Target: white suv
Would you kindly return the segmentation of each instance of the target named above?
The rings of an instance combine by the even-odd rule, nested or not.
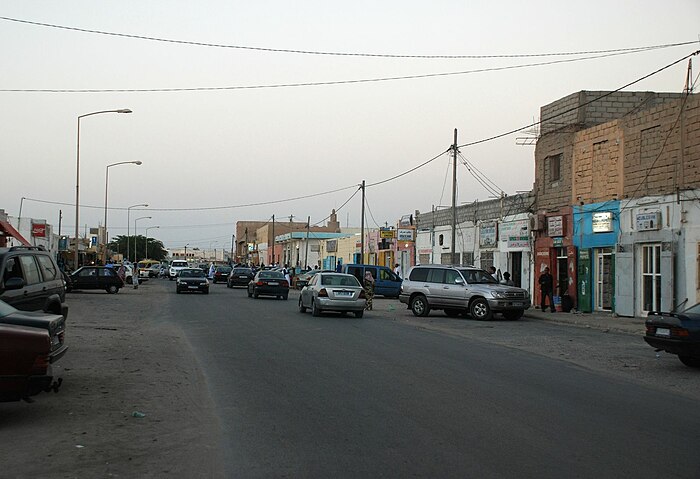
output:
[[[403,280],[399,299],[417,316],[427,316],[431,309],[444,310],[448,316],[453,317],[467,313],[473,318],[479,320],[490,320],[495,312],[502,313],[506,319],[514,320],[519,319],[530,306],[529,293],[524,289],[500,284],[486,271],[472,267],[440,265],[425,265],[412,268],[407,278]]]
[[[178,274],[181,270],[189,267],[187,260],[173,260],[171,263],[168,276],[170,281],[175,280]]]

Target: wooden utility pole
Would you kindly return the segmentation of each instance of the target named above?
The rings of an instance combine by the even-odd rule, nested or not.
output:
[[[306,233],[305,250],[305,254],[304,258],[305,258],[304,264],[304,268],[308,268],[308,250],[309,242],[310,222],[310,216],[308,216],[307,219],[307,229]]]
[[[361,185],[362,193],[362,197],[361,220],[361,251],[360,264],[364,264],[365,260],[364,259],[365,233],[364,223],[365,219],[365,180],[363,180]]]
[[[454,132],[454,142],[452,146],[453,154],[453,178],[452,201],[452,223],[451,246],[451,264],[456,264],[455,258],[456,242],[456,233],[457,213],[456,209],[457,189],[457,130],[455,127]]]
[[[276,264],[275,263],[275,216],[273,213],[272,218],[272,265]]]

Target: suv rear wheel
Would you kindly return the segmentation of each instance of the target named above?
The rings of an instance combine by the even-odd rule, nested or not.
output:
[[[476,298],[472,303],[470,307],[470,313],[473,319],[484,321],[492,319],[492,313],[489,306],[488,302],[483,298]]]
[[[414,315],[420,317],[426,316],[429,314],[430,310],[426,297],[422,295],[416,295],[411,301],[410,307]]]

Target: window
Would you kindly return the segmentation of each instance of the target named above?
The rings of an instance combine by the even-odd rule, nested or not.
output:
[[[26,255],[20,256],[20,260],[25,277],[26,284],[29,285],[36,284],[41,282],[41,278],[38,266],[33,256]]]
[[[414,268],[411,273],[409,279],[412,281],[427,281],[428,274],[431,268]]]
[[[453,270],[446,270],[445,273],[444,282],[447,284],[456,284],[457,279],[461,280],[462,279],[460,275],[457,271]]]
[[[442,246],[443,246],[444,242],[444,235],[442,234],[440,234],[438,238],[439,245]]]
[[[97,272],[98,271],[93,268],[84,268],[80,271],[79,276],[84,277],[86,277],[97,276]]]
[[[493,252],[491,251],[481,251],[480,254],[480,267],[485,270],[494,265]]]
[[[6,281],[12,278],[16,277],[23,278],[23,275],[17,258],[10,258],[6,261],[5,270],[3,276],[3,280]]]
[[[38,255],[37,258],[45,281],[52,280],[56,278],[57,274],[57,270],[55,264],[50,257],[42,255]]]
[[[115,272],[110,268],[104,268],[99,270],[99,275],[105,277],[111,277],[115,276]]]
[[[550,178],[550,182],[555,182],[559,180],[561,176],[561,162],[562,154],[558,154],[553,156],[548,157],[549,162]]]
[[[445,283],[445,270],[441,268],[431,268],[428,276],[427,281],[433,283]]]
[[[393,281],[397,280],[396,276],[392,271],[383,269],[380,269],[379,274],[381,280],[392,281]]]
[[[474,261],[474,253],[472,252],[466,252],[462,253],[463,257],[463,261],[459,264],[464,265],[469,265],[469,266],[473,265]]]

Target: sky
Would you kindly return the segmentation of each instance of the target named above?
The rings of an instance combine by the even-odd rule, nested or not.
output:
[[[4,0],[0,5],[0,17],[74,28],[199,43],[258,48],[221,48],[74,31],[0,19],[0,117],[2,173],[0,207],[14,217],[43,219],[57,228],[61,210],[63,235],[74,232],[78,116],[93,112],[129,108],[133,114],[96,114],[80,120],[80,228],[103,225],[106,165],[123,161],[142,161],[142,165],[120,165],[109,168],[108,227],[111,236],[127,233],[127,206],[147,203],[149,208],[130,210],[130,233],[137,217],[138,232],[162,240],[166,247],[229,248],[236,221],[269,219],[322,222],[335,207],[342,226],[359,227],[361,212],[359,183],[383,183],[366,188],[367,227],[394,225],[401,216],[451,203],[451,158],[445,154],[413,172],[385,182],[449,150],[456,128],[461,146],[531,124],[539,119],[540,107],[579,90],[614,90],[700,49],[700,2],[693,0],[586,1],[585,8],[573,8],[569,2],[364,1],[237,1],[123,0],[119,2]],[[531,190],[534,179],[534,147],[517,140],[533,134],[519,133],[460,149],[461,155],[496,186],[487,191],[461,163],[458,169],[458,203],[488,200],[497,190],[509,194]],[[695,41],[693,44],[585,60],[592,55],[497,58],[402,58],[382,56],[303,54],[268,50],[419,56],[516,55],[621,49]],[[626,90],[679,92],[683,90],[688,61],[684,61]],[[151,90],[182,88],[195,91],[39,92],[27,90]],[[384,81],[356,82],[362,80],[454,73],[466,73]],[[572,59],[579,61],[518,68],[514,66]],[[325,85],[279,86],[333,82]],[[694,75],[700,70],[695,56]]]

